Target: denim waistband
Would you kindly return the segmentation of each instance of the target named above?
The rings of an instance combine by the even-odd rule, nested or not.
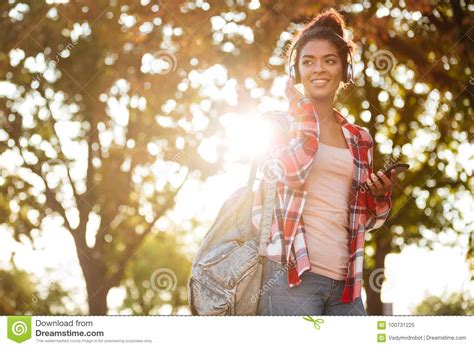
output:
[[[324,275],[320,274],[307,270],[302,275],[303,278],[308,278],[317,279],[325,283],[332,289],[338,286],[342,286],[345,284],[345,280],[339,280],[328,277]],[[281,273],[284,279],[287,279],[287,270],[282,263],[277,262],[265,257],[265,262],[271,271],[272,274],[277,273]]]

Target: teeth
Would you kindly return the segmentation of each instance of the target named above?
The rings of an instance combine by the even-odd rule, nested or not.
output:
[[[316,79],[311,81],[312,83],[313,84],[317,86],[323,86],[329,81],[327,80],[320,79]]]

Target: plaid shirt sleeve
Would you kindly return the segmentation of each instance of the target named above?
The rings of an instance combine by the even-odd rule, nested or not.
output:
[[[302,188],[313,164],[319,141],[319,119],[312,103],[308,98],[301,98],[297,103],[289,108],[289,113],[293,118],[290,128],[291,133],[291,137],[288,144],[279,146],[272,151],[269,157],[260,164],[264,166],[263,170],[271,173],[272,177],[275,177],[286,185],[294,189]]]
[[[380,228],[388,217],[390,210],[392,206],[391,196],[392,192],[387,192],[384,196],[380,197],[374,197],[369,190],[367,193],[367,200],[366,204],[367,212],[367,216],[365,225],[366,231],[371,231],[369,230]],[[373,153],[374,143],[372,138],[369,132],[367,132],[369,136],[371,143],[368,152],[369,174],[369,179],[373,171]]]

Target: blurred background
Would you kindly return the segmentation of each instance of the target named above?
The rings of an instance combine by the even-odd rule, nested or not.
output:
[[[189,314],[186,284],[195,251],[227,196],[246,183],[250,160],[270,149],[276,133],[274,122],[259,116],[285,110],[286,50],[295,32],[321,10],[330,6],[342,12],[350,29],[344,34],[356,42],[355,84],[339,95],[335,106],[351,121],[369,129],[376,142],[374,168],[380,168],[393,157],[410,165],[410,171],[400,176],[393,194],[393,209],[383,227],[367,233],[363,298],[369,314],[474,314],[474,275],[473,142],[473,76],[474,6],[470,1],[387,0],[381,1],[307,1],[211,0],[206,1],[46,0],[25,1],[7,0],[0,2],[0,287],[0,314],[128,314],[132,315]]]

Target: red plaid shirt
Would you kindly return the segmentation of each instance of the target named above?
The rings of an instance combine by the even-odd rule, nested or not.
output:
[[[302,214],[307,194],[306,181],[319,146],[319,118],[311,101],[307,98],[303,98],[296,105],[289,109],[287,119],[294,118],[290,121],[291,139],[283,145],[278,146],[260,163],[259,170],[264,174],[255,195],[252,211],[253,232],[257,233],[260,222],[266,180],[276,180],[277,190],[270,235],[266,250],[268,259],[288,265],[288,286],[292,287],[300,285],[302,273],[311,269],[305,238],[305,230]],[[334,109],[337,120],[340,124],[353,158],[354,169],[350,195],[349,212],[349,251],[350,255],[342,300],[343,303],[351,302],[361,296],[365,232],[381,227],[388,216],[391,206],[391,192],[386,193],[384,197],[375,198],[370,192],[359,189],[358,185],[366,181],[372,172],[373,139],[367,130],[350,122]]]

